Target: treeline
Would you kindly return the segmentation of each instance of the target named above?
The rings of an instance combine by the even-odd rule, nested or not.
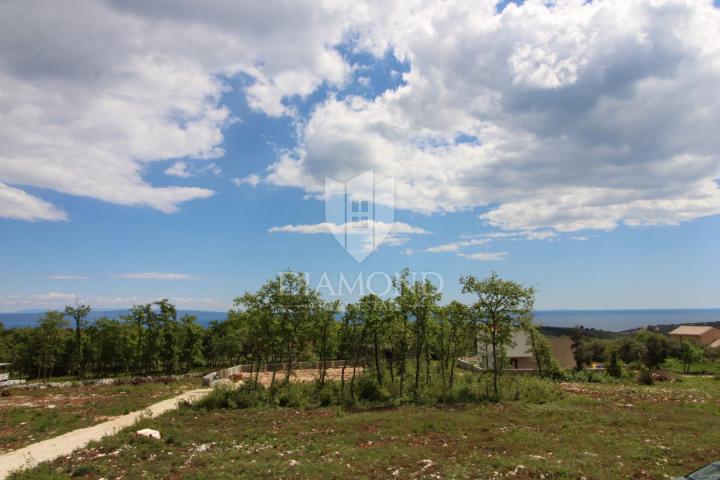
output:
[[[717,360],[720,353],[717,349],[703,347],[686,340],[678,342],[661,333],[650,331],[640,331],[633,334],[628,334],[613,340],[593,338],[587,335],[586,330],[578,326],[573,329],[570,336],[573,340],[573,352],[577,371],[598,362],[604,365],[608,374],[614,377],[620,377],[627,373],[638,373],[640,380],[648,383],[651,378],[650,374],[667,364],[668,360],[674,361],[684,373],[689,373],[692,364],[705,360]]]
[[[118,374],[138,375],[185,372],[200,367],[209,370],[240,363],[253,363],[256,384],[259,372],[267,363],[286,362],[287,368],[273,374],[273,381],[288,382],[295,362],[307,360],[319,360],[319,383],[324,383],[327,362],[336,359],[346,360],[341,385],[353,394],[358,376],[371,377],[379,387],[393,387],[401,397],[435,381],[451,389],[456,377],[454,358],[476,352],[477,338],[485,344],[493,361],[493,390],[497,392],[507,349],[511,345],[514,329],[522,328],[532,333],[533,348],[542,370],[554,368],[549,348],[532,322],[531,314],[534,301],[534,290],[500,278],[494,273],[484,280],[469,276],[460,279],[463,292],[472,294],[476,301],[470,306],[455,301],[441,306],[441,294],[429,280],[414,281],[407,270],[394,280],[395,296],[386,300],[370,293],[341,311],[339,303],[325,300],[307,284],[304,275],[287,271],[268,281],[257,292],[249,292],[237,298],[226,320],[201,327],[194,316],[178,317],[175,307],[166,300],[132,307],[128,314],[117,319],[102,318],[89,325],[85,320],[90,311],[88,306],[68,306],[64,312],[48,312],[36,326],[2,331],[0,338],[0,357],[23,376],[42,379],[63,375],[82,377]]]
[[[102,318],[91,324],[85,320],[90,311],[90,306],[67,306],[65,311],[49,311],[40,319],[36,327],[16,328],[0,332],[0,357],[2,361],[12,363],[13,372],[25,377],[46,380],[54,376],[75,376],[79,378],[119,374],[142,375],[161,373],[171,374],[188,371],[194,367],[206,364],[209,351],[204,344],[209,341],[209,330],[202,327],[194,316],[186,315],[178,319],[175,307],[166,300],[153,303],[134,306],[128,314],[118,319]]]

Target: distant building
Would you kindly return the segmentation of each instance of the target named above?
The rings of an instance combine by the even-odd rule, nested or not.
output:
[[[708,346],[712,348],[716,348],[720,347],[720,330],[710,326],[697,326],[683,325],[669,332],[670,338],[677,341],[686,340],[691,341],[701,346]]]
[[[530,339],[527,333],[521,330],[517,330],[513,336],[512,346],[508,347],[506,354],[511,369],[526,370],[535,370],[537,366],[532,350]],[[561,368],[571,368],[575,366],[575,362],[572,350],[572,339],[565,337],[553,337],[545,336],[555,357]],[[481,368],[490,368],[492,365],[492,354],[490,346],[478,341],[478,360]]]

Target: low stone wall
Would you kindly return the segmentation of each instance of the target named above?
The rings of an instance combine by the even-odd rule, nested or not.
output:
[[[256,372],[256,365],[252,364],[242,364],[231,367],[210,373],[203,377],[203,386],[211,386],[213,381],[219,380],[224,378],[228,378],[241,373],[245,373]],[[280,363],[270,363],[262,364],[260,370],[262,372],[274,371],[281,372],[287,369],[287,361]],[[292,365],[293,370],[304,369],[319,369],[321,361],[306,361],[304,362],[294,362]],[[326,361],[326,368],[340,368],[345,364],[344,360]]]

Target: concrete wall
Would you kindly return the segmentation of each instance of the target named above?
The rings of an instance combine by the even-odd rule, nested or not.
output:
[[[520,331],[516,331],[513,337],[513,345],[507,351],[506,357],[513,368],[522,369],[536,369],[536,363],[531,348],[531,343],[527,333]],[[567,337],[550,337],[546,336],[555,357],[558,361],[561,368],[571,368],[575,366],[575,363],[572,350],[572,340]],[[488,347],[478,341],[478,357],[482,365],[487,368],[491,367],[492,361]]]
[[[575,367],[575,362],[572,349],[572,340],[567,337],[546,337],[561,368],[571,368]]]

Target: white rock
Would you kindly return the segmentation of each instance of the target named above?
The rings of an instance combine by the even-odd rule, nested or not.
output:
[[[150,438],[154,438],[159,440],[161,439],[161,435],[159,431],[153,429],[145,428],[147,429],[143,429],[136,431],[136,435],[137,435]]]
[[[294,460],[290,460],[289,465],[290,467],[294,467],[298,465],[299,465],[300,462],[296,460],[292,459]]]

